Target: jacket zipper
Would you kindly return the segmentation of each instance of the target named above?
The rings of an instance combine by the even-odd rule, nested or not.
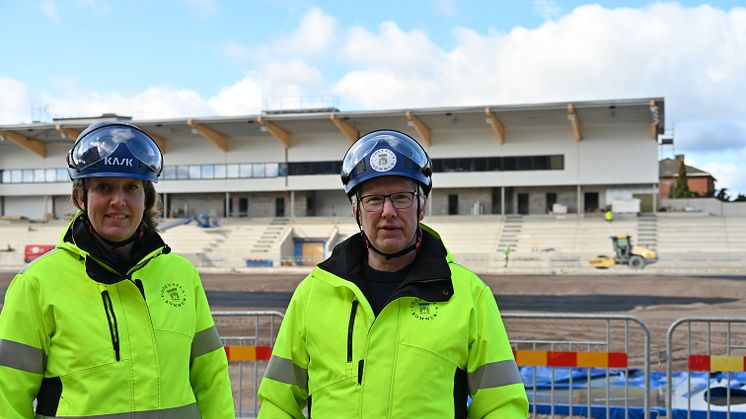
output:
[[[117,322],[115,314],[109,293],[107,290],[101,291],[101,293],[109,327],[111,340],[113,348],[115,353],[115,357],[116,361],[120,361],[120,351],[119,336]]]
[[[353,342],[353,337],[355,316],[357,307],[359,303],[357,300],[353,300],[350,315],[348,327],[347,352],[347,363],[352,362]]]

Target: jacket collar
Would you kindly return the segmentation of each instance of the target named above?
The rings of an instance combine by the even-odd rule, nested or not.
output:
[[[420,222],[423,233],[422,243],[415,258],[411,269],[401,285],[392,295],[392,299],[405,296],[411,296],[434,302],[447,301],[453,294],[453,288],[449,263],[453,259],[443,244],[438,234],[433,230]],[[317,268],[332,274],[346,282],[351,282],[360,288],[364,280],[362,274],[367,251],[360,233],[352,236],[335,247],[330,258],[320,263]]]
[[[135,241],[130,259],[123,261],[116,260],[107,252],[103,248],[90,231],[86,216],[83,212],[79,212],[70,223],[63,233],[58,247],[65,249],[77,255],[81,260],[85,260],[86,272],[91,279],[101,283],[112,284],[128,278],[132,271],[140,268],[146,264],[154,257],[162,253],[166,254],[170,252],[169,248],[155,230],[145,230],[142,239]]]

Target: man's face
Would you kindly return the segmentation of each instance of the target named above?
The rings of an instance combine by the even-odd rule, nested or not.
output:
[[[145,200],[145,194],[143,186],[143,181],[134,179],[120,178],[91,178],[88,183],[88,191],[86,213],[94,229],[101,237],[113,242],[121,242],[131,237],[139,226],[144,214]]]
[[[408,208],[396,209],[390,198],[384,199],[382,210],[376,212],[366,211],[361,203],[352,206],[354,216],[358,216],[364,232],[374,247],[384,253],[395,253],[414,243],[418,222],[424,217],[425,199],[421,201],[419,214],[417,202],[418,196],[415,194],[413,204]],[[408,179],[394,176],[375,178],[362,184],[359,196],[364,200],[371,195],[388,195],[402,192],[406,193],[417,192],[418,188],[414,182]]]

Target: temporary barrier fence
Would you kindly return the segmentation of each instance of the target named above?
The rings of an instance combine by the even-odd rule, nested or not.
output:
[[[212,315],[221,334],[221,339],[228,358],[236,413],[237,418],[256,417],[258,410],[257,390],[272,351],[280,324],[284,316],[281,312],[273,311],[213,311]]]
[[[667,334],[667,413],[669,418],[746,418],[746,318],[720,317],[685,317],[674,322],[670,327]],[[685,367],[684,375],[676,384],[674,368]]]
[[[663,413],[662,408],[651,408],[650,333],[645,323],[633,316],[616,315],[519,313],[502,313],[527,391],[533,415],[600,417],[611,418],[643,417],[647,419]],[[676,320],[669,329],[667,336],[667,352],[666,391],[666,410],[668,418],[746,418],[746,318],[689,317]],[[259,408],[256,393],[284,314],[274,311],[213,312],[229,360],[237,417],[256,417]],[[546,324],[557,323],[558,336],[535,336],[536,322],[543,322],[542,330],[553,330]],[[562,334],[569,327],[573,328],[572,339]],[[641,365],[643,374],[634,377]],[[683,337],[678,334],[686,324]],[[674,368],[687,370],[676,374]],[[542,370],[548,373],[539,379]]]
[[[650,418],[649,402],[650,392],[650,333],[646,324],[636,317],[622,315],[516,313],[502,313],[511,341],[515,357],[527,389],[532,414],[564,415],[592,417],[625,417],[636,416]],[[535,338],[531,325],[542,321],[545,331],[547,323],[570,321],[577,330],[571,338],[564,336]],[[643,366],[643,392],[639,395],[639,385],[630,385],[630,373],[633,366]],[[641,404],[630,404],[630,400],[642,400]],[[538,378],[541,372],[549,370],[545,377]]]

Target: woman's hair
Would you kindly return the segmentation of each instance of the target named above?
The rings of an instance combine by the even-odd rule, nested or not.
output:
[[[158,224],[160,216],[160,204],[159,197],[152,182],[146,181],[142,181],[144,186],[145,198],[145,204],[142,222],[145,229],[149,231],[154,231]],[[79,209],[85,212],[85,209],[79,205],[79,201],[87,202],[88,179],[82,178],[73,181],[72,195],[71,196],[73,204]],[[76,199],[78,197],[81,199]]]

